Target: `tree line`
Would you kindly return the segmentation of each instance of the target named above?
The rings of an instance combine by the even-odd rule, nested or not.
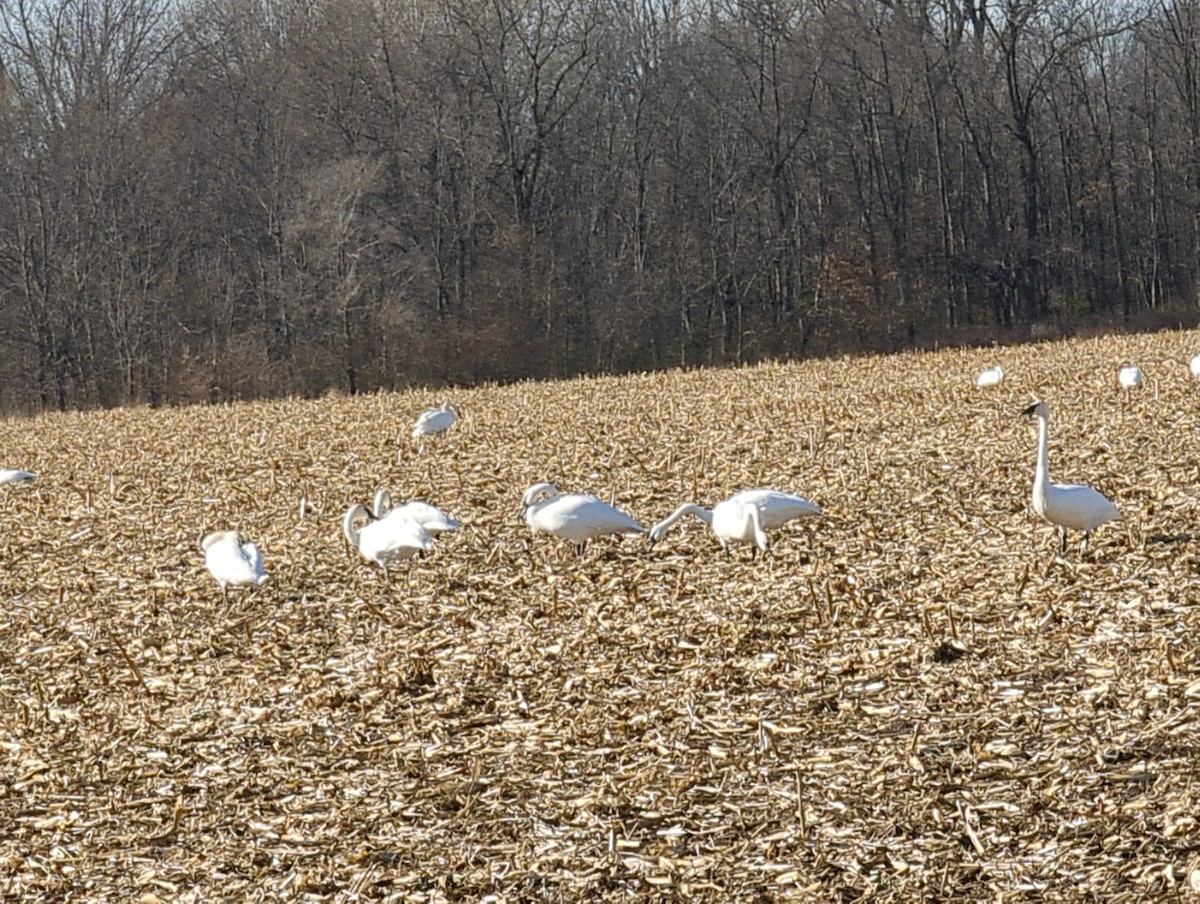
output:
[[[1186,320],[1200,307],[1200,5],[1190,0],[238,0],[4,0],[0,15],[0,409],[14,411],[345,391],[715,363],[1070,329],[1081,320]]]

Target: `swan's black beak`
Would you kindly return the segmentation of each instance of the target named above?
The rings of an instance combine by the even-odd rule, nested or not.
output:
[[[1040,403],[1035,402],[1020,413],[1024,416],[1034,416],[1037,408]]]

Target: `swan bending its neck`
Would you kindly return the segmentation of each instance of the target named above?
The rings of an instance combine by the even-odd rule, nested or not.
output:
[[[651,543],[659,541],[676,522],[687,514],[693,514],[709,525],[723,548],[728,552],[730,546],[741,543],[750,544],[755,555],[759,550],[766,552],[770,545],[769,531],[780,528],[792,519],[822,515],[819,506],[802,497],[769,489],[752,489],[739,492],[716,504],[711,510],[689,502],[681,506],[667,518],[655,525],[651,531]]]
[[[670,516],[653,525],[649,533],[649,538],[651,545],[658,542],[663,538],[673,525],[686,515],[694,515],[711,528],[713,520],[712,510],[691,502],[680,505]]]
[[[390,583],[389,566],[392,562],[406,560],[419,553],[433,548],[432,537],[417,522],[401,513],[395,511],[376,521],[364,505],[356,504],[349,509],[343,518],[343,530],[347,540],[363,557],[379,565],[384,570],[385,583]],[[359,527],[359,519],[365,519],[367,523]]]

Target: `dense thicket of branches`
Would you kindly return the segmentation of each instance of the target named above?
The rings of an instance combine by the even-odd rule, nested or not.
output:
[[[739,360],[881,343],[892,346],[1103,317],[1190,316],[1200,308],[1200,2],[1191,0],[325,0],[6,0],[0,9],[0,407],[7,410],[364,389],[414,381],[464,381]]]

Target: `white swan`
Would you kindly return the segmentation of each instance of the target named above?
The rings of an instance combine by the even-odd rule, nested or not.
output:
[[[522,498],[524,520],[533,531],[572,541],[575,545],[577,554],[582,555],[589,540],[602,536],[615,534],[646,533],[646,529],[629,515],[591,495],[575,494],[563,495],[553,483],[541,482],[528,487]]]
[[[1065,554],[1067,546],[1067,530],[1083,531],[1085,544],[1094,529],[1105,523],[1122,517],[1116,506],[1099,491],[1085,485],[1053,483],[1050,478],[1048,460],[1048,431],[1049,409],[1045,402],[1037,402],[1023,410],[1023,415],[1038,418],[1038,437],[1037,460],[1032,495],[1032,504],[1035,511],[1047,521],[1058,526],[1061,538],[1060,552]]]
[[[976,387],[991,387],[1001,385],[1005,377],[1005,373],[1001,365],[997,365],[981,372],[978,376],[975,382]]]
[[[1193,377],[1200,379],[1200,354],[1199,354],[1191,358],[1189,365],[1189,370]]]
[[[650,544],[660,541],[678,520],[688,514],[695,515],[711,527],[723,549],[728,550],[731,544],[746,543],[764,551],[768,549],[770,541],[767,531],[776,529],[796,518],[822,515],[819,505],[801,497],[767,489],[755,489],[740,492],[720,502],[711,510],[692,503],[681,505],[669,517],[651,527]]]
[[[357,549],[364,558],[377,564],[383,569],[386,582],[390,583],[389,565],[393,562],[405,560],[420,552],[427,551],[432,548],[433,543],[431,535],[415,521],[399,512],[393,512],[381,519],[375,519],[363,504],[355,504],[349,508],[343,520],[343,532],[350,545]],[[357,521],[366,518],[370,523],[360,527]]]
[[[432,436],[443,433],[451,427],[457,421],[461,414],[457,406],[447,401],[443,401],[440,406],[424,410],[417,417],[412,430],[412,437],[420,441],[419,452],[423,452],[426,437]]]
[[[1121,367],[1118,372],[1118,382],[1125,390],[1141,387],[1144,381],[1144,376],[1141,368],[1136,365],[1127,365]]]
[[[36,475],[27,471],[16,469],[0,469],[0,484],[21,483],[32,481],[35,479]]]
[[[270,576],[265,572],[262,552],[253,542],[243,542],[236,530],[223,530],[207,533],[201,540],[201,547],[205,554],[206,567],[221,587],[223,596],[228,601],[228,585],[262,585]]]
[[[412,501],[393,508],[390,493],[387,489],[379,489],[373,500],[372,513],[376,519],[380,519],[391,513],[399,512],[417,522],[430,534],[435,536],[440,533],[457,530],[461,527],[461,522],[448,516],[443,510],[423,501]]]

